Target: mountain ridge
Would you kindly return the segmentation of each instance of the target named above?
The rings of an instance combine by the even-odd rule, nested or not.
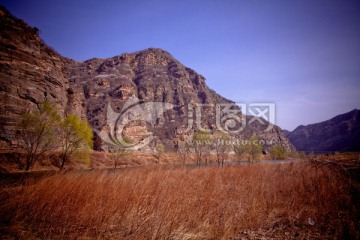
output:
[[[0,117],[3,123],[1,127],[0,148],[17,147],[16,134],[16,123],[19,118],[19,114],[26,109],[36,109],[36,105],[46,99],[55,103],[63,116],[67,114],[74,114],[88,121],[95,132],[106,133],[110,131],[107,121],[107,107],[110,106],[115,112],[120,110],[129,97],[133,96],[145,102],[157,102],[170,103],[177,107],[167,111],[161,116],[153,126],[142,122],[137,122],[127,127],[126,133],[139,139],[144,138],[144,133],[153,132],[159,137],[149,144],[149,148],[153,149],[157,144],[164,144],[168,150],[177,150],[181,144],[191,139],[196,129],[187,130],[188,118],[190,113],[189,104],[196,106],[207,106],[202,109],[200,122],[201,126],[212,131],[216,130],[215,109],[208,106],[219,104],[233,104],[234,102],[221,96],[207,86],[204,77],[192,69],[183,65],[168,52],[158,48],[150,48],[132,53],[126,53],[109,58],[94,58],[83,61],[78,61],[62,56],[43,42],[38,35],[38,30],[13,16],[5,8],[0,8],[1,23],[0,52],[0,97],[1,101],[0,112]],[[255,121],[244,128],[241,133],[233,134],[234,138],[243,139],[256,135],[260,138],[291,151],[292,147],[278,126],[274,126],[269,132],[263,132],[267,127]],[[106,146],[97,134],[94,147],[98,150],[107,150]],[[251,116],[246,116],[247,121],[251,120]]]
[[[322,122],[305,125],[307,126],[301,125],[294,129],[294,131],[286,133],[286,135],[298,151],[312,152],[310,151],[319,152],[351,151],[360,151],[360,110],[354,109],[350,111],[336,116]]]

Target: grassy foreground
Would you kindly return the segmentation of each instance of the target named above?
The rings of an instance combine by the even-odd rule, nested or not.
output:
[[[309,162],[302,163],[193,168],[144,168],[130,169],[112,172],[98,171],[93,172],[57,174],[30,184],[2,187],[0,193],[2,205],[0,214],[2,239],[128,239],[256,239],[262,237],[280,239],[311,239],[316,238],[327,239],[359,239],[359,220],[356,184],[341,171],[331,167],[314,165]]]

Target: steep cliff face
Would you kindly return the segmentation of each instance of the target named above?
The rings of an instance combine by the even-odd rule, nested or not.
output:
[[[37,33],[37,29],[30,27],[21,20],[17,19],[9,14],[4,8],[0,8],[0,57],[0,97],[1,101],[0,110],[1,125],[0,134],[0,140],[9,144],[16,144],[16,137],[14,136],[16,128],[16,123],[19,114],[27,108],[34,109],[38,103],[46,99],[56,102],[62,112],[67,104],[68,100],[67,94],[68,82],[63,73],[64,65],[71,61],[62,57],[44,44],[40,39]]]
[[[159,143],[164,144],[168,150],[176,150],[179,144],[191,139],[194,132],[199,130],[198,126],[213,131],[217,129],[216,118],[216,104],[233,104],[230,100],[224,98],[207,87],[205,78],[191,69],[184,66],[167,52],[161,49],[149,49],[129,54],[125,54],[107,59],[92,59],[82,62],[76,61],[62,57],[40,40],[36,30],[10,15],[5,9],[1,8],[0,13],[1,17],[0,26],[1,35],[0,40],[0,96],[1,100],[0,111],[0,117],[2,122],[0,139],[5,147],[16,145],[16,136],[14,135],[19,114],[26,108],[36,108],[36,104],[41,102],[45,99],[55,102],[63,114],[72,113],[87,119],[94,130],[100,135],[107,135],[113,126],[108,126],[109,109],[120,114],[125,104],[129,104],[129,99],[138,99],[142,102],[147,103],[158,102],[172,104],[171,108],[158,116],[153,124],[142,121],[133,121],[126,126],[123,133],[131,137],[133,141],[141,140],[152,131],[157,137],[149,144],[148,148],[152,148]],[[248,116],[246,126],[242,131],[232,134],[234,138],[241,139],[256,135],[261,139],[270,142],[274,145],[280,145],[290,150],[291,146],[279,127],[275,126],[268,131],[264,131],[268,126],[267,121],[252,121],[252,117]],[[107,147],[97,135],[96,148],[105,150]],[[237,106],[232,106],[232,110],[237,112],[238,120],[243,119]],[[240,123],[233,122],[229,125],[239,129]],[[198,115],[200,124],[195,123]],[[192,127],[188,126],[192,120]]]
[[[77,94],[84,93],[87,118],[94,129],[105,132],[109,131],[106,120],[109,102],[115,111],[119,111],[131,95],[145,102],[162,102],[171,104],[175,107],[167,111],[157,119],[157,123],[153,127],[145,124],[132,125],[128,131],[130,135],[143,134],[147,132],[154,132],[157,138],[150,146],[160,142],[166,145],[170,149],[176,149],[178,145],[192,138],[194,132],[199,130],[199,126],[212,131],[218,129],[216,122],[216,104],[231,104],[234,110],[240,110],[233,102],[217,94],[206,86],[205,78],[191,69],[184,66],[163,49],[148,49],[143,51],[118,56],[108,59],[92,59],[81,63],[75,62],[70,63],[67,77],[73,90]],[[247,125],[242,131],[233,134],[234,138],[248,138],[253,135],[272,143],[290,149],[291,147],[286,138],[278,127],[274,126],[271,130],[264,132],[269,124],[262,124],[258,121],[251,122],[252,117],[247,117]],[[194,121],[191,129],[187,130],[191,113]],[[197,126],[196,121],[197,115],[202,123]],[[237,114],[240,118],[242,114]],[[190,105],[194,107],[189,109]]]
[[[305,126],[301,125],[291,132],[287,133],[288,138],[299,151],[312,152],[310,151],[319,152],[351,151],[360,151],[360,111],[356,109],[349,112],[339,115],[326,121]]]

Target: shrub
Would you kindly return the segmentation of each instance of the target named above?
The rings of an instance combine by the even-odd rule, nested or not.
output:
[[[276,146],[272,148],[271,147],[270,153],[273,160],[283,160],[287,159],[288,155],[287,151],[282,147],[280,146]]]

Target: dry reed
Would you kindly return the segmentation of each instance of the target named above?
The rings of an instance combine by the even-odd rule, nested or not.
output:
[[[234,238],[247,229],[266,228],[270,229],[284,227],[298,229],[316,227],[336,238],[341,238],[347,234],[355,238],[359,237],[357,227],[358,214],[351,193],[351,183],[341,173],[325,167],[318,167],[308,163],[294,163],[290,164],[262,164],[250,166],[207,167],[201,168],[146,168],[132,169],[110,172],[106,171],[78,172],[57,175],[40,180],[36,183],[19,187],[5,188],[1,189],[2,211],[2,233],[4,237],[23,239],[35,238],[46,239],[153,239],[223,239]],[[309,219],[314,222],[314,227],[308,224]]]

